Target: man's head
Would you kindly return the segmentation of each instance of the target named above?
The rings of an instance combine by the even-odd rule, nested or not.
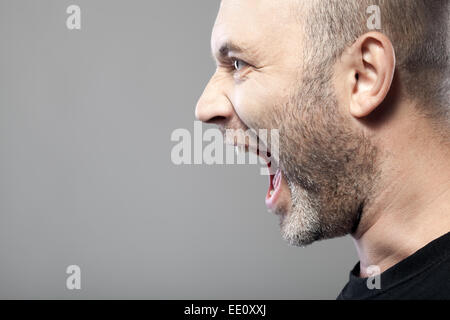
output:
[[[346,1],[318,0],[305,1],[295,0],[223,0],[212,36],[212,50],[217,63],[217,69],[197,104],[196,117],[203,121],[216,124],[226,129],[278,129],[280,133],[279,158],[280,178],[266,201],[270,209],[280,215],[283,237],[293,245],[305,245],[317,240],[339,236],[355,232],[365,208],[378,191],[389,135],[389,128],[413,115],[429,119],[441,133],[448,130],[448,1],[402,0],[350,0]],[[378,5],[381,10],[381,31],[375,32],[367,29],[367,21],[370,15],[366,11],[370,5]]]

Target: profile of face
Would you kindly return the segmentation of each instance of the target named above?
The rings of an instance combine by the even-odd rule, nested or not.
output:
[[[280,225],[283,238],[292,245],[303,246],[318,240],[350,234],[356,230],[364,203],[377,175],[376,162],[377,149],[359,128],[343,103],[347,93],[336,86],[333,74],[335,64],[328,64],[323,61],[314,61],[312,55],[304,54],[311,45],[302,32],[302,24],[299,20],[300,1],[291,0],[275,1],[269,0],[223,0],[212,34],[211,46],[217,65],[216,71],[198,102],[195,116],[202,121],[216,124],[223,129],[269,129],[278,129],[280,134],[278,170],[266,196],[266,203],[269,209],[280,217]]]

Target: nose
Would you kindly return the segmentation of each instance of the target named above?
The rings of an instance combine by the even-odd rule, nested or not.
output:
[[[226,84],[222,83],[216,73],[209,82],[197,103],[195,113],[196,118],[202,122],[213,123],[225,122],[230,119],[233,113],[233,107],[227,95],[226,88]]]

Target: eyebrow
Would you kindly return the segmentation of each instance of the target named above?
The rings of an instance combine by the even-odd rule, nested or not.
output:
[[[230,42],[226,42],[221,45],[219,50],[216,52],[218,53],[213,52],[213,56],[216,56],[216,53],[218,56],[218,58],[224,59],[228,58],[229,53],[231,52],[240,53],[244,52],[244,49],[238,45],[234,43]]]

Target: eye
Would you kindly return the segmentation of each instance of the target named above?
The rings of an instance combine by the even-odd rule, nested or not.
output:
[[[240,71],[247,66],[249,65],[245,62],[241,60],[237,59],[235,59],[233,65],[236,71]]]

